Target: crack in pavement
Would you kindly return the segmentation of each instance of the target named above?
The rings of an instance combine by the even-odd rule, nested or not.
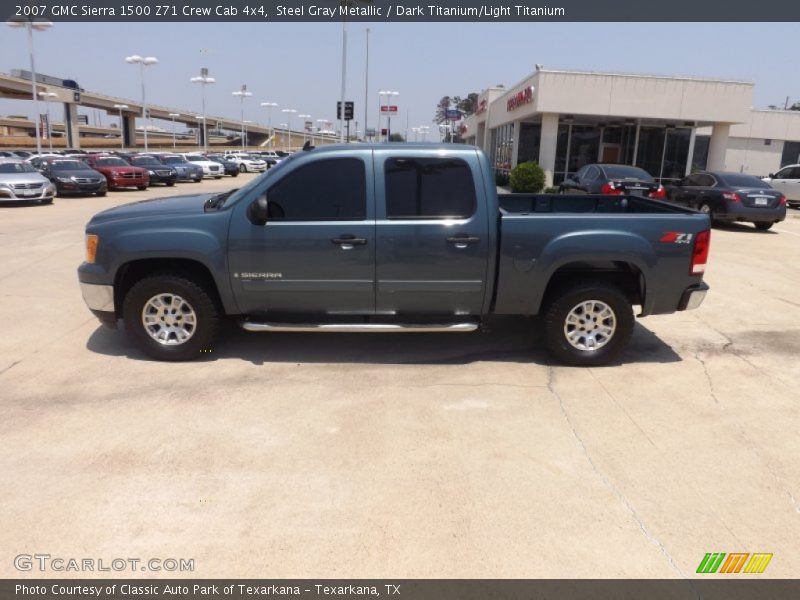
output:
[[[690,579],[676,563],[662,542],[655,537],[653,533],[649,530],[636,510],[628,499],[598,467],[591,455],[585,442],[579,434],[567,411],[561,396],[554,388],[555,373],[553,366],[548,366],[548,381],[547,386],[552,395],[558,400],[560,410],[573,436],[580,446],[585,457],[591,468],[607,489],[613,493],[623,505],[637,524],[641,532],[649,542],[656,546],[668,562],[672,569],[685,579]]]
[[[617,399],[606,387],[596,375],[593,369],[589,368],[588,372],[601,388],[612,400],[625,415],[631,423],[635,426],[654,448],[658,448],[652,440],[636,421],[632,417]]]

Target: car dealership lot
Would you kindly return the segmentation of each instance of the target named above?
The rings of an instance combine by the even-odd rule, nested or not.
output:
[[[707,280],[713,289],[699,310],[641,320],[621,366],[588,369],[562,367],[548,360],[534,323],[498,321],[484,334],[248,334],[232,328],[207,358],[193,363],[158,363],[145,360],[118,331],[101,328],[82,303],[75,271],[84,254],[83,225],[94,212],[126,201],[242,186],[251,176],[84,198],[57,198],[53,206],[0,207],[0,470],[10,484],[0,498],[0,529],[4,534],[0,576],[16,576],[12,558],[22,552],[81,558],[154,557],[195,558],[195,576],[330,577],[672,577],[693,574],[705,552],[774,552],[765,576],[793,577],[800,567],[795,544],[800,535],[800,413],[797,384],[800,377],[800,223],[798,210],[768,233],[738,224],[714,230]]]

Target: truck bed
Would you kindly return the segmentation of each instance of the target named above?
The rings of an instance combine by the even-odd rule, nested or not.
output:
[[[498,194],[500,210],[504,214],[577,213],[644,214],[649,213],[684,214],[695,214],[694,210],[666,202],[652,199],[633,196],[585,195],[526,194],[518,193]]]

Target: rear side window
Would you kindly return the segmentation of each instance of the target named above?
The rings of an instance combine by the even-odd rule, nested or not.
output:
[[[391,219],[459,218],[465,218],[474,214],[477,202],[471,170],[464,160],[449,158],[433,158],[400,157],[387,159],[384,166],[386,190],[386,207],[387,217]]]
[[[269,220],[278,221],[313,221],[362,220],[366,218],[366,178],[363,160],[352,158],[335,158],[315,161],[299,167],[287,175],[268,190],[268,202]]]

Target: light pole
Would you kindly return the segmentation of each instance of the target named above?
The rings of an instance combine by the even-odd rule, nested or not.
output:
[[[253,121],[248,119],[249,120],[243,120],[242,122],[243,126],[244,136],[246,139],[247,135],[247,124],[253,123]]]
[[[369,67],[369,46],[370,28],[366,28],[366,50],[365,73],[365,91],[364,114],[364,122],[365,140],[367,137],[366,132],[369,130],[368,125],[368,113]]]
[[[37,154],[41,154],[41,140],[39,128],[38,97],[36,86],[36,76],[34,56],[33,31],[44,31],[53,26],[53,23],[49,21],[20,18],[14,18],[7,21],[8,26],[15,28],[25,28],[27,31],[29,56],[31,73],[31,85],[35,116],[34,119],[35,135],[37,148]]]
[[[207,152],[207,133],[205,119],[206,114],[205,101],[205,86],[216,82],[215,78],[208,76],[208,68],[201,68],[201,72],[199,76],[192,77],[189,81],[200,84],[201,88],[202,108],[202,126],[201,135],[203,142],[203,148],[204,152]]]
[[[241,109],[241,142],[242,152],[246,151],[245,150],[245,137],[244,114],[244,101],[246,97],[252,96],[252,93],[247,91],[247,87],[246,84],[242,84],[240,90],[232,92],[232,95],[240,97]]]
[[[379,90],[379,105],[381,106],[380,110],[382,110],[382,100],[383,96],[386,96],[387,118],[387,129],[386,142],[390,141],[391,130],[390,121],[391,117],[390,108],[390,102],[392,97],[399,95],[399,92],[390,90]],[[380,113],[379,115],[379,129],[380,127]]]
[[[120,141],[120,148],[124,150],[124,125],[123,120],[122,111],[130,107],[126,104],[114,104],[113,107],[119,111],[119,119]],[[135,136],[135,130],[134,133]]]
[[[306,132],[305,119],[310,119],[312,115],[304,114],[298,114],[297,117],[303,119],[302,125],[303,131],[303,143],[305,146],[306,140],[307,139]],[[313,142],[313,137],[312,139],[312,144]]]
[[[275,133],[271,126],[271,118],[272,108],[279,106],[274,102],[261,102],[261,106],[267,108],[268,114],[268,129],[270,132],[270,140],[269,147],[272,148],[273,146]]]
[[[52,152],[53,148],[52,143],[52,133],[50,112],[49,105],[49,98],[56,98],[58,95],[52,92],[46,92],[42,91],[37,93],[40,97],[44,98],[46,104],[47,124],[47,134],[49,146],[49,150]]]
[[[182,116],[178,113],[169,113],[170,118],[171,116],[172,124],[172,129],[173,147],[173,151],[175,151],[176,147],[176,137],[175,122],[175,118]]]
[[[158,63],[157,57],[142,57],[138,55],[133,55],[125,58],[125,61],[130,64],[139,64],[140,68],[140,74],[142,97],[142,115],[144,123],[144,147],[146,153],[148,150],[148,123],[149,117],[146,100],[145,87],[144,68]],[[134,146],[136,141],[135,136],[135,126],[134,129]]]
[[[291,119],[293,114],[297,112],[295,109],[282,109],[282,112],[287,114],[287,118],[288,124],[287,122],[288,134],[289,144],[288,148],[291,153],[292,132],[291,129]]]
[[[206,124],[206,119],[205,115],[194,115],[198,122],[198,130],[201,134],[203,140],[205,143],[207,131]],[[207,146],[204,142],[203,153],[207,153]],[[198,149],[200,146],[198,138]]]

